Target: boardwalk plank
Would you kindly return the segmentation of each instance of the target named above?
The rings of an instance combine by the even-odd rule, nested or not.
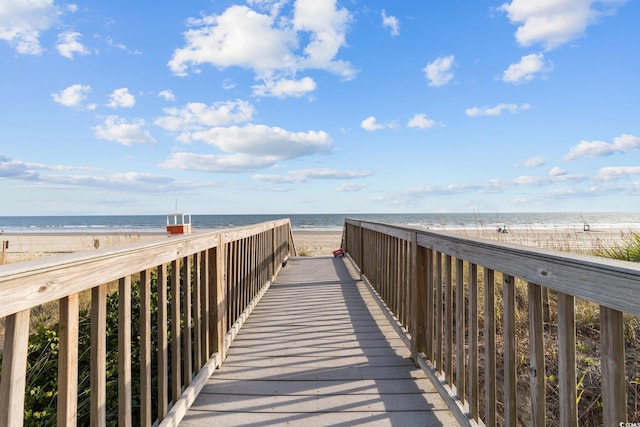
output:
[[[342,258],[292,258],[237,335],[228,352],[226,362],[213,374],[182,422],[184,426],[218,425],[223,426],[273,425],[289,424],[299,426],[347,425],[440,426],[459,425],[423,371],[413,365],[410,352],[368,290]]]

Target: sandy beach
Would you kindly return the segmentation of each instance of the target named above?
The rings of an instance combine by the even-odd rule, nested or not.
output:
[[[13,234],[0,234],[0,242],[2,250],[0,254],[0,264],[5,264],[29,260],[31,259],[106,248],[141,242],[166,239],[167,235],[163,233],[38,233]],[[585,231],[581,229],[556,229],[550,230],[528,229],[518,229],[503,233],[488,229],[475,229],[473,230],[440,230],[440,231],[468,237],[488,239],[513,244],[585,254],[592,254],[595,250],[623,245],[633,238],[633,233],[639,231],[624,229],[606,229]],[[331,256],[333,251],[341,247],[342,231],[294,230],[293,234],[298,256]]]
[[[86,251],[90,251],[146,241],[158,240],[167,238],[167,233],[90,233],[75,232],[71,233],[25,233],[21,234],[7,233],[0,234],[0,264],[5,264],[24,261],[33,259]]]

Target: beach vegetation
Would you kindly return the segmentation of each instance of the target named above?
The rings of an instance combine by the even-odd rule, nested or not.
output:
[[[640,262],[640,233],[631,233],[624,237],[620,242],[613,246],[603,247],[599,248],[596,253],[597,255],[609,258],[635,262]]]

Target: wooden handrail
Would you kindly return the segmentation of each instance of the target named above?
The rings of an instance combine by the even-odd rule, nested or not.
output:
[[[0,266],[0,318],[5,318],[5,334],[0,384],[0,400],[4,408],[0,413],[0,427],[23,425],[25,393],[30,311],[40,305],[60,301],[57,424],[76,425],[78,413],[78,373],[81,368],[78,355],[79,295],[88,291],[90,300],[90,368],[81,367],[90,371],[90,409],[91,425],[106,425],[108,409],[115,404],[107,400],[107,284],[116,281],[118,285],[118,375],[118,425],[130,425],[135,416],[142,425],[176,425],[213,370],[220,366],[236,331],[273,280],[288,257],[295,254],[290,221],[284,219],[244,227],[168,238],[164,241],[138,244]],[[132,377],[139,377],[138,408],[133,412]],[[132,313],[132,289],[134,285],[141,290],[135,298],[141,313]],[[132,350],[139,338],[139,357],[133,360]],[[132,325],[138,328],[139,336],[132,336]],[[140,324],[131,325],[135,314]],[[139,372],[132,370],[132,364],[139,365]],[[152,355],[152,340],[158,348]],[[156,295],[152,308],[151,295],[154,291]],[[158,372],[152,382],[152,369]]]
[[[546,384],[544,342],[545,326],[543,290],[552,291],[557,295],[558,378],[560,421],[562,426],[578,424],[577,403],[575,299],[579,298],[600,306],[600,320],[603,414],[603,425],[616,425],[627,420],[623,312],[640,317],[640,264],[507,244],[426,230],[347,218],[344,225],[343,247],[365,279],[378,294],[407,333],[415,362],[432,375],[437,384],[445,384],[440,391],[449,397],[450,407],[457,412],[460,420],[471,425],[481,423],[492,426],[498,424],[497,411],[499,405],[505,425],[513,425],[518,421],[517,404],[518,400],[517,367],[528,363],[530,371],[530,392],[531,410],[527,415],[532,425],[541,426],[545,421]],[[528,318],[529,354],[519,354],[516,339],[516,318],[524,314],[518,312],[515,290],[516,281],[528,287]],[[502,305],[496,308],[495,291],[502,289]],[[484,329],[478,329],[478,315],[483,314]],[[504,383],[497,384],[498,367]],[[496,334],[500,334],[500,345],[496,345]],[[485,393],[479,393],[481,380]],[[494,283],[501,276],[501,283]]]

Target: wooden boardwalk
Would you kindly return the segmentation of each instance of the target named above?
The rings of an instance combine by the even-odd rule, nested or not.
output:
[[[181,423],[185,426],[267,426],[271,425],[314,426],[351,426],[355,425],[398,426],[452,426],[458,424],[443,400],[422,371],[414,367],[409,351],[368,290],[343,257],[291,258],[236,337],[221,368],[216,370]]]

